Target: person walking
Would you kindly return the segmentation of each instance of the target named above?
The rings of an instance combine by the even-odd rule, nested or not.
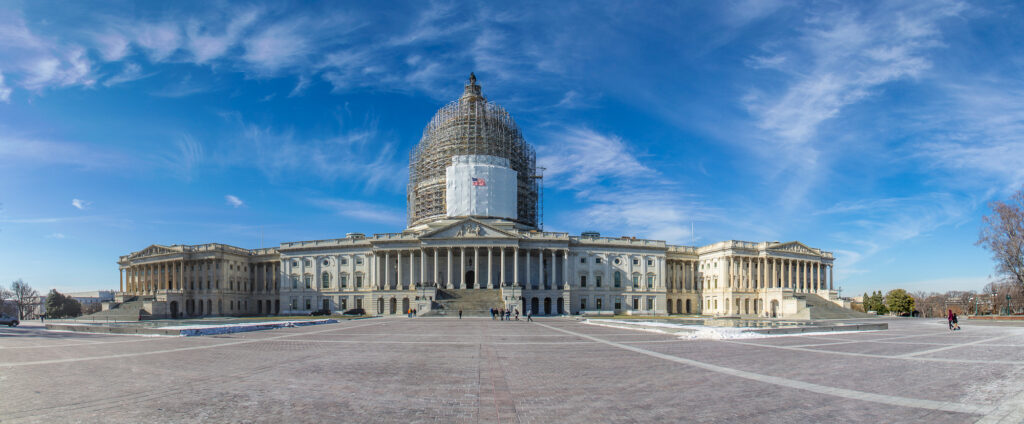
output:
[[[514,319],[517,321],[519,321],[519,311],[517,308],[514,312]]]
[[[458,310],[458,316],[461,321],[463,313],[463,312],[460,308],[460,310]]]
[[[948,323],[949,330],[953,330],[953,325],[954,315],[951,309],[948,309],[947,319]]]
[[[955,331],[956,330],[960,330],[960,328],[958,324],[958,318],[957,314],[954,313],[952,317],[952,322],[953,328],[951,328]]]
[[[492,317],[492,320],[495,320],[496,310],[495,308],[490,308],[490,313]]]
[[[528,310],[526,313],[527,321],[528,322],[532,322],[532,311]]]
[[[510,320],[511,310],[506,310],[505,313],[505,320],[508,321]]]

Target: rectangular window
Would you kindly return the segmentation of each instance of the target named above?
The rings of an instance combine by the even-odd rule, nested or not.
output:
[[[633,264],[636,265],[640,264],[639,263],[639,260],[635,258],[633,260]]]
[[[595,258],[595,262],[596,264],[600,264],[602,263],[602,259],[600,257],[596,257],[598,258]]]
[[[363,264],[363,258],[361,256],[357,256],[356,259],[356,264],[359,265]]]
[[[586,287],[586,276],[580,276],[580,287]]]
[[[330,300],[325,298],[325,299],[322,300],[322,309],[325,310],[329,310],[330,308]]]
[[[585,257],[581,257],[580,259],[580,263],[586,263],[586,259]]]
[[[648,266],[653,266],[653,260],[648,260],[647,263]]]
[[[297,289],[298,287],[298,277],[296,276],[292,276],[291,281],[292,279],[292,287],[293,289]]]
[[[638,274],[634,274],[632,277],[633,288],[639,288],[639,276]]]
[[[653,288],[654,275],[648,275],[647,280],[647,288]]]
[[[305,300],[305,308],[306,310],[310,310],[311,308],[311,299],[307,298]]]
[[[647,310],[653,310],[654,308],[654,300],[652,297],[648,297],[647,300],[647,304],[646,306]]]
[[[356,276],[356,286],[357,288],[361,288],[362,286],[362,276],[360,275],[358,276]]]
[[[304,262],[304,266],[306,267],[310,267],[311,265],[311,261],[309,259],[305,259]]]
[[[294,310],[298,308],[298,302],[296,298],[291,298],[291,309]]]
[[[340,278],[340,285],[342,288],[347,287],[347,276],[343,275]]]
[[[342,257],[340,260],[341,265],[347,265],[347,258]]]
[[[621,297],[617,297],[615,298],[614,307],[617,311],[618,310],[622,309],[622,299]]]
[[[596,277],[595,275],[595,286],[599,288],[602,286],[602,277],[601,275],[597,275]]]
[[[307,275],[305,276],[304,277],[304,284],[306,289],[312,288],[311,287],[311,277]]]
[[[634,310],[638,310],[639,308],[639,299],[638,297],[634,297],[632,300],[632,307]]]
[[[601,310],[602,308],[602,297],[601,299],[600,297],[595,299],[595,309],[597,310]]]
[[[586,310],[587,306],[587,301],[586,297],[581,297],[580,300],[580,309],[581,311]]]
[[[324,276],[322,279],[322,288],[329,288],[329,274],[324,274]]]
[[[364,300],[360,297],[359,297],[355,299],[356,304],[356,308],[360,308],[361,309],[363,305],[362,304],[362,300]]]
[[[339,296],[338,302],[342,311],[347,310],[347,300],[344,296]]]

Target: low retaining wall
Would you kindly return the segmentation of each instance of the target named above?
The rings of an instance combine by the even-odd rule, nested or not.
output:
[[[129,324],[117,325],[64,323],[46,324],[48,330],[70,331],[88,333],[111,334],[144,335],[175,336],[196,336],[225,334],[265,330],[271,329],[337,323],[336,319],[321,319],[319,320],[287,321],[229,324],[215,325],[185,325],[161,327],[146,326]]]
[[[967,316],[966,318],[970,320],[1019,320],[1024,321],[1024,315],[999,316],[987,315],[989,316]]]
[[[765,334],[791,334],[808,333],[827,332],[850,331],[863,331],[888,330],[888,323],[859,323],[857,324],[835,325],[809,326],[773,328],[754,329],[746,330],[747,332]]]

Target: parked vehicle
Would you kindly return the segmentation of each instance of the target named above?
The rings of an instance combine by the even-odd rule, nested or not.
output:
[[[326,309],[321,309],[317,310],[314,310],[308,315],[313,316],[326,316],[331,314],[330,310]]]
[[[0,314],[0,325],[7,325],[10,327],[14,327],[19,326],[20,322],[17,318],[9,316],[5,314]]]
[[[360,308],[354,308],[348,310],[343,313],[343,315],[354,315],[358,316],[361,315],[366,315],[364,309]]]

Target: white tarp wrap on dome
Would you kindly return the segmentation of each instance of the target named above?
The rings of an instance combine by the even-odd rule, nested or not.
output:
[[[517,172],[510,168],[508,159],[485,155],[464,155],[453,157],[451,165],[446,168],[446,194],[447,216],[452,217],[474,216],[504,218],[512,220],[517,219]]]

